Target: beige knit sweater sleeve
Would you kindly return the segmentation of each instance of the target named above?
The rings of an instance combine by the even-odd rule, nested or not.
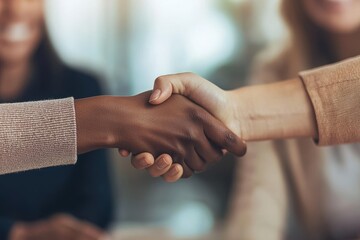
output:
[[[65,99],[22,103],[6,104],[0,104],[0,174],[3,174],[52,166],[75,164],[77,157],[75,111],[73,98]]]
[[[319,138],[318,140],[320,145],[330,145],[355,142],[360,142],[360,57],[356,57],[336,64],[330,65],[312,70],[301,72],[300,75],[304,83],[311,100],[314,107],[318,128]]]

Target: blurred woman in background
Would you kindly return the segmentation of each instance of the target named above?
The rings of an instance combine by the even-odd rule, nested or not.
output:
[[[360,191],[358,185],[360,181],[360,144],[350,144],[333,147],[319,148],[309,139],[257,143],[249,147],[248,155],[239,162],[237,182],[231,207],[227,234],[229,239],[355,239],[360,235]],[[317,67],[355,56],[360,55],[360,1],[354,0],[282,0],[282,11],[289,28],[290,36],[288,44],[280,44],[261,55],[255,65],[251,79],[251,84],[272,82],[293,77],[303,70]]]
[[[109,172],[106,152],[102,150],[79,156],[77,165],[68,166],[0,176],[0,239],[98,239],[106,234],[104,229],[108,226],[112,218],[113,210]],[[45,28],[43,0],[0,0],[0,102],[2,103],[64,98],[72,96],[76,98],[83,98],[102,94],[98,80],[89,75],[70,68],[60,61],[51,44]]]

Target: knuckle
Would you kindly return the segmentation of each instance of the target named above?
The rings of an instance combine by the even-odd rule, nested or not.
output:
[[[158,77],[155,79],[155,84],[159,84],[165,82],[167,79],[167,77],[163,75]]]
[[[224,141],[224,146],[226,147],[231,146],[235,144],[236,144],[237,140],[235,134],[229,131],[228,130],[225,134]]]
[[[192,128],[190,127],[188,127],[185,131],[184,136],[185,140],[191,143],[195,141],[193,140],[197,140],[192,136],[194,136],[194,132]],[[185,154],[180,154],[183,155]]]
[[[199,122],[202,121],[202,120],[204,116],[203,112],[198,109],[193,108],[189,108],[188,110],[188,114],[191,120],[195,122]]]
[[[187,77],[193,78],[194,77],[198,75],[193,72],[186,72],[183,74]]]

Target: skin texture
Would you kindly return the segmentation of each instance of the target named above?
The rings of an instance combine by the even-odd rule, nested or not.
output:
[[[183,177],[190,177],[194,171],[204,171],[206,167],[220,160],[223,155],[222,149],[226,149],[239,156],[245,155],[246,147],[244,142],[227,128],[218,120],[202,108],[180,95],[173,95],[163,104],[156,106],[147,103],[152,92],[146,92],[132,97],[112,97],[106,96],[79,100],[75,103],[78,134],[78,152],[90,151],[97,148],[108,147],[127,149],[135,154],[146,152],[158,157],[157,163],[158,169],[175,171],[174,175],[178,175],[177,168],[182,166]],[[164,167],[173,161],[179,164],[171,169]],[[137,166],[140,167],[145,165],[141,157]],[[159,176],[156,170],[149,170],[153,176]]]
[[[69,215],[61,214],[62,215],[57,215],[45,220],[36,222],[28,223],[20,223],[16,224],[10,236],[10,240],[46,240],[50,239],[57,240],[95,240],[108,239],[107,235],[104,234],[102,230],[99,229],[95,226],[90,223],[79,220]]]
[[[192,73],[184,73],[159,77],[155,82],[153,95],[148,100],[153,104],[163,104],[172,93],[177,93],[185,96],[202,106],[223,122],[235,133],[248,141],[290,138],[293,137],[316,137],[316,122],[312,106],[308,96],[300,79],[295,79],[273,84],[263,85],[237,89],[232,91],[224,91],[208,81]],[[179,175],[170,174],[166,169],[171,169],[175,166],[171,166],[172,161],[167,161],[168,165],[159,170],[158,166],[159,158],[155,159],[150,153],[142,153],[133,156],[132,163],[135,168],[144,169],[139,167],[141,161],[154,164],[146,168],[152,176],[162,176],[167,182],[173,182],[179,180]],[[121,154],[126,154],[126,151],[120,151]],[[156,89],[160,90],[160,95]]]

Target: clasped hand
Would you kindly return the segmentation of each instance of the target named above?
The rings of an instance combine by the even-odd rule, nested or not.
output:
[[[167,101],[161,105],[155,106],[148,103],[151,92],[147,92],[127,99],[125,114],[129,122],[124,126],[129,126],[118,130],[127,137],[122,146],[134,155],[139,154],[145,151],[154,156],[160,156],[159,161],[163,161],[162,165],[165,166],[167,161],[171,160],[181,166],[177,171],[172,171],[168,174],[178,175],[185,177],[191,176],[194,171],[199,172],[204,171],[208,165],[219,161],[223,156],[223,148],[239,156],[244,155],[246,148],[244,142],[231,131],[222,123],[202,108],[184,97],[179,95],[174,95]],[[156,171],[152,174],[156,177]],[[161,169],[164,171],[168,169]]]
[[[231,104],[224,91],[202,78],[192,73],[185,73],[160,77],[155,81],[154,90],[151,96],[147,93],[138,96],[150,97],[145,100],[156,106],[156,108],[149,108],[149,115],[151,111],[157,111],[165,124],[155,130],[156,139],[143,139],[144,141],[149,140],[153,143],[157,143],[166,142],[171,144],[164,147],[169,151],[160,151],[160,147],[153,151],[132,151],[129,147],[119,151],[122,156],[127,156],[131,151],[133,155],[132,162],[133,166],[137,169],[147,169],[150,174],[154,177],[162,176],[166,181],[171,182],[177,181],[181,177],[188,177],[195,171],[202,171],[210,164],[216,162],[222,158],[225,149],[239,156],[243,156],[246,151],[246,144],[224,125],[229,127],[237,133],[241,132],[234,121],[235,117],[232,114]],[[165,135],[167,125],[170,121],[174,124]],[[192,100],[193,102],[186,100],[178,95],[171,94],[180,94]],[[147,120],[146,113],[143,120]],[[204,107],[197,106],[194,102],[200,105]],[[183,142],[178,142],[180,138]]]
[[[147,168],[152,176],[163,176],[165,180],[170,182],[177,180],[181,177],[189,177],[194,172],[200,172],[205,170],[207,166],[218,161],[223,157],[225,150],[242,157],[246,151],[246,143],[227,127],[232,125],[226,119],[218,118],[218,113],[214,114],[217,118],[207,111],[213,108],[224,109],[226,105],[218,97],[210,101],[212,107],[205,109],[199,105],[197,99],[167,86],[167,81],[157,81],[157,84],[164,84],[163,91],[164,95],[158,98],[163,101],[149,103],[150,98],[154,99],[155,92],[147,92],[131,97],[124,97],[104,96],[77,100],[75,104],[77,127],[77,142],[78,154],[101,148],[119,148],[121,154],[125,156],[131,153],[135,156],[132,161],[133,165],[138,169]],[[208,98],[215,97],[209,91]],[[201,91],[210,90],[205,86]],[[195,84],[192,88],[196,88]]]

